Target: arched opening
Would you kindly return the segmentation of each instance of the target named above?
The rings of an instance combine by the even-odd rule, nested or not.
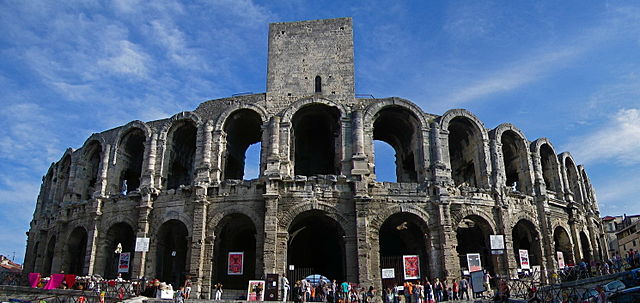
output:
[[[255,179],[259,178],[260,174],[260,156],[262,147],[260,142],[252,144],[247,148],[244,169],[244,174],[243,178],[249,180]]]
[[[70,173],[71,159],[70,155],[66,155],[63,159],[60,165],[60,170],[59,168],[57,183],[58,185],[56,189],[55,196],[55,201],[59,202],[63,201],[65,192],[67,191],[69,181]]]
[[[172,285],[175,290],[182,286],[187,272],[187,261],[189,254],[189,237],[187,228],[183,222],[174,219],[166,222],[161,225],[158,231],[156,238],[157,242],[156,247],[156,277],[163,281]]]
[[[593,202],[594,200],[591,189],[591,185],[584,169],[584,167],[581,171],[582,178],[584,186],[584,198],[585,202],[588,201],[589,201]]]
[[[541,265],[541,257],[542,255],[540,245],[540,238],[538,233],[536,230],[535,225],[529,221],[524,219],[519,221],[512,229],[512,235],[514,256],[516,260],[516,264],[520,265],[519,250],[527,250],[529,255],[529,261],[531,266]]]
[[[42,196],[43,206],[51,202],[51,198],[52,190],[54,179],[52,169],[50,169],[45,177],[44,189],[42,191]]]
[[[52,274],[52,267],[55,250],[56,238],[54,235],[49,241],[45,255],[45,259],[44,266],[43,274],[48,275]]]
[[[70,274],[79,275],[84,275],[84,268],[86,251],[87,239],[87,234],[86,230],[82,227],[76,227],[72,232],[69,237],[67,244],[66,259],[66,273]]]
[[[385,220],[379,230],[380,264],[381,268],[393,268],[395,273],[395,279],[383,279],[382,282],[384,287],[392,287],[394,283],[402,285],[404,278],[404,263],[403,256],[409,256],[413,255],[418,256],[419,280],[423,280],[429,277],[428,266],[429,261],[427,251],[428,251],[429,239],[428,228],[425,222],[419,217],[413,214],[407,213],[396,213]]]
[[[118,187],[121,192],[126,194],[127,191],[133,191],[138,189],[141,183],[142,167],[143,163],[146,137],[142,129],[137,128],[133,128],[126,133],[123,137],[120,144],[118,159],[119,163],[120,173]]]
[[[100,144],[94,141],[88,146],[88,150],[85,154],[84,172],[84,176],[80,178],[79,182],[83,182],[82,200],[90,199],[95,191],[98,178],[100,162],[102,157],[102,148]]]
[[[543,177],[546,187],[546,189],[555,192],[559,192],[560,190],[558,179],[558,163],[557,158],[552,149],[548,144],[543,144],[540,148],[541,163],[542,169]]]
[[[449,134],[448,138],[450,162],[451,166],[451,175],[455,185],[464,185],[472,187],[478,187],[482,186],[479,181],[480,171],[480,156],[483,152],[483,144],[482,137],[474,123],[467,118],[463,117],[455,117],[449,123],[448,128]]]
[[[390,160],[395,158],[395,151],[393,147],[387,143],[379,140],[375,140],[374,142],[374,172],[376,176],[376,181],[381,182],[397,182],[396,165]]]
[[[215,229],[214,258],[214,267],[212,281],[212,286],[218,283],[223,284],[225,288],[232,289],[243,289],[247,287],[249,280],[257,278],[256,275],[256,228],[254,222],[247,216],[242,214],[236,213],[227,216],[223,218]]]
[[[565,166],[567,173],[567,177],[569,186],[575,202],[582,203],[582,192],[579,183],[579,178],[576,166],[570,157],[565,157]]]
[[[315,93],[321,93],[322,91],[322,80],[320,76],[316,76],[315,79]]]
[[[590,241],[584,231],[581,231],[579,237],[580,237],[582,257],[587,263],[591,260],[592,256]]]
[[[129,268],[131,268],[134,260],[135,235],[132,227],[126,223],[123,222],[112,225],[105,235],[103,246],[103,251],[106,261],[104,271],[104,278],[109,279],[116,278],[118,273],[118,265],[120,254],[116,253],[116,249],[120,243],[122,249],[122,253],[131,253],[130,257]],[[131,269],[127,272],[122,273],[122,277],[126,279],[131,279]]]
[[[298,215],[293,221],[288,229],[289,235],[287,254],[287,259],[288,269],[292,266],[295,268],[287,274],[290,281],[297,281],[311,274],[319,274],[329,278],[331,280],[335,279],[341,281],[345,279],[345,271],[346,265],[344,241],[345,234],[338,222],[330,218],[320,211],[312,210]]]
[[[373,137],[374,141],[381,141],[390,145],[395,150],[395,173],[397,182],[417,182],[417,157],[419,154],[421,140],[417,139],[417,130],[420,124],[414,114],[404,108],[397,106],[387,106],[378,112],[374,118],[373,129]]]
[[[262,120],[259,114],[252,110],[248,109],[241,109],[232,113],[226,120],[223,128],[226,135],[226,147],[224,159],[224,180],[233,179],[241,180],[244,178],[245,166],[245,161],[248,147],[261,141],[262,133]]]
[[[339,160],[340,129],[339,120],[340,114],[337,108],[321,104],[312,104],[304,107],[297,111],[292,118],[293,130],[292,134],[293,148],[292,154],[295,165],[294,170],[295,175],[311,176],[321,174],[326,174],[335,175],[339,174]]]
[[[480,254],[480,259],[482,268],[495,273],[495,270],[492,258],[489,236],[494,233],[489,223],[482,217],[475,215],[470,215],[461,220],[456,230],[457,244],[457,248],[456,248],[461,268],[468,270],[470,269],[467,259],[467,254],[474,253]]]
[[[506,182],[506,186],[523,193],[528,191],[527,172],[526,160],[522,158],[522,153],[524,150],[526,156],[526,147],[523,142],[523,139],[515,132],[511,130],[504,131],[501,138],[502,152],[504,164]]]
[[[183,185],[190,185],[194,175],[194,162],[196,150],[196,143],[197,129],[193,122],[186,120],[181,120],[178,125],[174,126],[167,139],[168,144],[166,153],[168,161],[167,172],[167,179],[166,183],[167,189],[176,189]]]
[[[555,258],[557,263],[557,252],[562,252],[563,257],[566,265],[575,264],[573,256],[573,251],[572,246],[568,232],[563,228],[563,227],[559,226],[555,228],[553,235],[554,241],[554,250],[556,254]]]

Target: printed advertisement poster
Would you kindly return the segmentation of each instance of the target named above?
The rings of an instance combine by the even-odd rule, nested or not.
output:
[[[137,239],[136,237],[136,242],[135,251],[138,252],[145,252],[149,251],[149,247],[150,239],[148,238],[142,237],[138,237]]]
[[[471,253],[467,254],[467,259],[469,270],[469,272],[474,272],[483,270],[482,269],[480,254],[478,253]]]
[[[228,275],[243,275],[244,256],[244,252],[229,252],[228,255]]]
[[[124,252],[122,253],[121,253],[119,258],[118,273],[127,273],[129,272],[130,262],[130,253],[128,252]]]
[[[395,278],[395,272],[394,268],[383,268],[382,271],[382,279],[391,279]]]
[[[247,301],[264,301],[264,297],[265,281],[263,280],[250,280],[248,285],[247,294]]]
[[[521,269],[530,269],[529,256],[528,250],[521,250],[523,249],[519,250],[520,261]]]
[[[504,235],[490,235],[490,245],[492,250],[501,250],[505,249],[504,244]]]
[[[420,278],[420,265],[419,256],[415,255],[405,255],[403,256],[404,278],[405,280],[418,279]]]
[[[565,262],[563,254],[563,252],[559,251],[557,253],[558,267],[561,269],[565,267]]]

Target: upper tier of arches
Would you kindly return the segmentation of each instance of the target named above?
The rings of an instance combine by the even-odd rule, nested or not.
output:
[[[376,166],[374,141],[384,142],[393,149],[396,159],[389,160],[395,168],[396,181],[400,183],[420,183],[438,180],[449,186],[515,192],[527,195],[546,194],[556,199],[586,205],[595,205],[594,191],[583,166],[577,164],[569,152],[557,153],[549,139],[543,137],[530,142],[521,130],[508,122],[488,130],[477,116],[464,109],[452,109],[440,116],[426,114],[410,101],[398,98],[357,100],[356,104],[345,104],[315,96],[302,99],[281,110],[269,110],[261,102],[227,99],[219,103],[210,103],[208,111],[200,108],[195,112],[182,112],[168,119],[150,122],[134,121],[115,129],[92,135],[78,151],[68,150],[60,160],[52,165],[44,178],[39,201],[43,204],[68,200],[87,200],[95,196],[124,195],[144,188],[165,191],[201,184],[245,179],[247,149],[256,143],[261,154],[256,168],[259,177],[276,175],[283,179],[319,175],[361,175],[375,182]]]

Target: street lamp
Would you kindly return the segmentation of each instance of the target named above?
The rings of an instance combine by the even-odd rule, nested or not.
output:
[[[115,262],[116,266],[114,275],[115,275],[116,278],[118,276],[119,264],[119,259],[120,255],[122,252],[123,248],[121,243],[118,243],[114,251],[115,257]]]

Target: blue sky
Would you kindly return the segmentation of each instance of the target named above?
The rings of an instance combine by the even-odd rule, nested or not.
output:
[[[508,121],[521,128],[529,140],[548,136],[559,152],[570,150],[578,164],[584,164],[597,192],[602,215],[640,214],[640,92],[640,3],[628,1],[361,1],[300,1],[296,0],[253,2],[248,0],[192,1],[185,3],[173,1],[0,1],[0,226],[0,253],[23,260],[25,238],[42,178],[51,162],[58,161],[67,147],[79,148],[89,135],[133,121],[166,118],[181,111],[195,109],[200,102],[243,92],[265,92],[268,23],[351,16],[355,25],[356,93],[378,97],[399,96],[415,102],[427,113],[442,114],[450,108],[466,108],[476,114],[489,129]]]

